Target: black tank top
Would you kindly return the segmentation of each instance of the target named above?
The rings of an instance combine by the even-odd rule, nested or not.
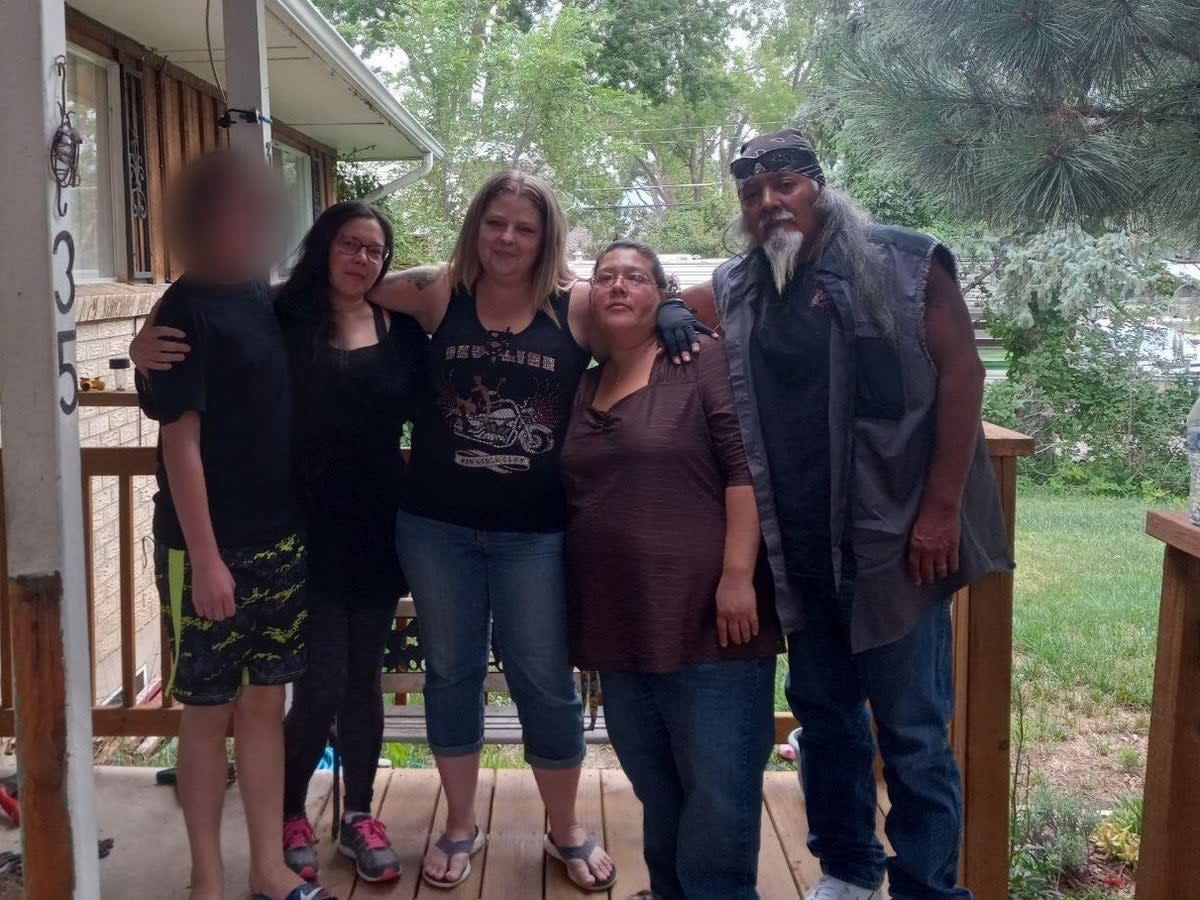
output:
[[[591,355],[575,342],[568,325],[569,294],[559,293],[552,302],[559,324],[539,309],[529,326],[517,333],[488,331],[479,321],[474,294],[460,286],[453,291],[447,311],[431,342],[429,372],[434,397],[417,414],[410,465],[403,489],[401,507],[410,513],[484,531],[555,532],[565,527],[565,499],[559,473],[559,457],[575,391]]]
[[[350,351],[336,349],[301,324],[287,331],[298,405],[294,422],[296,470],[307,521],[310,588],[324,599],[360,605],[393,602],[403,588],[394,545],[395,514],[404,468],[400,448],[402,430],[425,397],[428,338],[418,324],[409,317],[392,312],[389,325],[381,309],[373,308],[377,343]]]

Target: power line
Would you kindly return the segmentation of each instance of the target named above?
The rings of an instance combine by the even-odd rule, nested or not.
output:
[[[633,192],[659,190],[667,189],[688,188],[720,186],[724,182],[716,181],[706,182],[670,184],[651,183],[640,185],[633,185],[617,187],[593,187],[575,188],[575,193],[590,193],[614,191],[627,192]]]
[[[214,82],[222,99],[223,104],[228,106],[228,99],[225,91],[217,74],[211,39],[211,0],[206,0],[205,15],[205,31],[207,51]]]
[[[582,211],[605,210],[659,209],[690,209],[701,208],[703,204],[692,202],[685,202],[667,203],[626,204],[594,205],[582,205],[575,208]]]
[[[614,134],[659,132],[676,131],[692,131],[713,129],[758,128],[787,124],[790,120],[784,119],[780,120],[759,122],[747,122],[740,126],[727,122],[704,125],[694,125],[644,128],[612,129],[606,129],[607,133]]]

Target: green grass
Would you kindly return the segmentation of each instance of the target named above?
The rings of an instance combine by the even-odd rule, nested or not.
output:
[[[1144,533],[1145,501],[1073,495],[1023,485],[1018,495],[1014,627],[1015,677],[1022,687],[1034,737],[1061,739],[1069,725],[1057,715],[1065,705],[1079,712],[1115,706],[1148,713],[1152,690],[1162,545]],[[780,656],[775,701],[777,710],[788,709],[782,689],[787,657]],[[1133,759],[1121,761],[1133,768]]]
[[[386,758],[397,768],[434,768],[434,759],[426,744],[386,743],[383,747],[382,756]],[[485,745],[481,753],[481,765],[486,768],[528,768],[528,764],[524,761],[522,748],[518,746],[509,746]]]
[[[1144,534],[1145,500],[1075,496],[1027,487],[1018,494],[1014,632],[1016,675],[1026,691],[1026,699],[1035,703],[1073,698],[1075,703],[1148,711],[1151,702],[1162,545]]]

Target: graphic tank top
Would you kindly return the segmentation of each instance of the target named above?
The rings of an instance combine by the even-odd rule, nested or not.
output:
[[[412,514],[487,531],[550,532],[565,528],[565,498],[559,472],[559,456],[576,389],[591,355],[575,342],[568,325],[569,294],[561,292],[552,300],[558,324],[540,309],[527,327],[518,333],[489,331],[479,322],[474,294],[460,286],[453,291],[447,311],[430,344],[429,377],[433,395],[416,414],[410,463],[402,493],[401,508]]]

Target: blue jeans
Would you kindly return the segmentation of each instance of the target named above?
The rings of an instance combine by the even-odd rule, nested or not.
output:
[[[763,772],[772,747],[775,657],[764,659],[699,663],[678,672],[665,674],[601,672],[606,722],[615,751],[643,807],[644,854],[653,891],[665,900],[756,900],[757,864],[760,844]]]
[[[907,636],[893,643],[851,655],[848,638],[848,596],[823,602],[805,602],[806,627],[788,636],[789,675],[785,689],[792,711],[801,724],[801,778],[804,786],[810,830],[808,846],[829,875],[866,889],[880,886],[886,868],[894,900],[969,900],[971,893],[956,884],[963,819],[961,782],[947,732],[953,709],[951,624],[948,601],[926,615]],[[888,859],[875,833],[876,790],[872,767],[875,748],[866,701],[875,720],[891,806],[884,828],[897,855]]]
[[[484,742],[483,692],[489,656],[489,623],[523,730],[526,762],[540,769],[564,769],[578,766],[586,755],[582,732],[582,706],[569,665],[562,533],[520,533],[480,531],[398,511],[397,550],[415,602],[421,645],[426,658],[427,674],[424,693],[428,741],[433,753],[442,757],[478,753]]]

